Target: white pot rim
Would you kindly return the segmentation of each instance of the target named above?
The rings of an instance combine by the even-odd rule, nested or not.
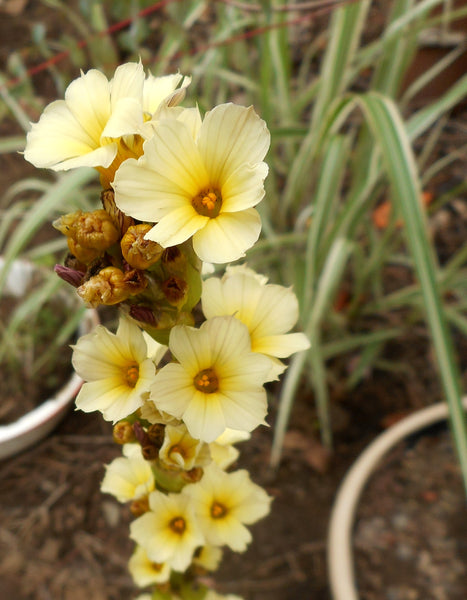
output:
[[[394,446],[408,436],[424,429],[440,421],[446,420],[449,414],[448,405],[443,402],[422,409],[412,414],[400,421],[378,436],[362,453],[347,473],[339,489],[332,509],[328,535],[327,555],[328,559],[329,582],[334,600],[359,600],[359,596],[355,581],[355,571],[353,557],[352,535],[358,501],[368,480],[384,455]],[[467,410],[467,395],[463,400],[463,406]]]
[[[43,438],[50,433],[63,417],[79,391],[83,382],[75,372],[60,390],[51,398],[42,403],[15,421],[4,425],[0,425],[0,460],[7,458],[27,448]],[[34,272],[40,268],[25,259],[16,259],[12,264],[5,283],[5,290],[13,296],[20,297],[29,284]],[[98,312],[93,309],[87,309],[84,314],[79,327],[79,336],[89,332],[99,323]],[[0,255],[0,271],[4,264],[4,259]]]

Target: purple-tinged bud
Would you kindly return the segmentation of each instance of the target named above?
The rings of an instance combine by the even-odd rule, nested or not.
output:
[[[54,268],[55,273],[62,279],[73,286],[77,288],[82,284],[85,273],[62,265],[57,264]]]
[[[129,313],[132,318],[138,321],[152,325],[156,325],[157,321],[153,311],[149,308],[144,306],[136,305],[132,305],[130,308]]]

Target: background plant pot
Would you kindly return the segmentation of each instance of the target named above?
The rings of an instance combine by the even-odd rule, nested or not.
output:
[[[17,453],[27,448],[43,438],[54,429],[71,405],[82,384],[82,379],[74,372],[66,383],[60,388],[56,394],[40,403],[37,407],[31,410],[13,422],[0,426],[0,459],[4,459]],[[6,296],[11,296],[13,300],[20,298],[26,292],[38,268],[28,260],[16,259],[8,273],[3,292]],[[77,332],[79,336],[88,333],[100,322],[96,310],[87,310],[84,314]],[[0,256],[0,272],[4,263],[3,258]]]
[[[334,600],[359,600],[360,597],[356,585],[352,540],[354,523],[357,507],[362,491],[381,460],[393,447],[412,434],[417,433],[436,423],[448,418],[448,408],[446,403],[440,403],[418,411],[394,425],[375,439],[360,456],[348,472],[338,491],[331,515],[328,540],[328,565],[330,586]],[[463,397],[463,407],[467,409],[467,397]]]

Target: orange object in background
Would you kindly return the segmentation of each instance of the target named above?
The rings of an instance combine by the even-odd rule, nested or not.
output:
[[[380,230],[386,229],[390,221],[392,208],[391,202],[389,200],[385,200],[374,209],[372,216],[373,223],[376,228]],[[423,191],[421,197],[423,206],[426,207],[430,205],[433,200],[434,194],[428,191]],[[399,219],[396,222],[396,227],[400,228],[403,224],[403,220]]]

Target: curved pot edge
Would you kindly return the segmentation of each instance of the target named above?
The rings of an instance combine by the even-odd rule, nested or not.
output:
[[[37,407],[14,422],[6,425],[0,425],[0,460],[5,459],[26,449],[47,436],[55,427],[65,415],[81,387],[83,380],[74,372],[70,378],[60,390],[51,398],[42,403]],[[79,329],[79,336],[90,332],[99,322],[97,310],[89,309],[84,314]]]
[[[408,436],[424,429],[435,423],[448,418],[448,407],[446,403],[439,403],[418,411],[399,422],[381,434],[364,450],[351,467],[340,486],[332,509],[328,533],[327,556],[330,588],[334,600],[359,600],[359,595],[355,583],[355,575],[353,557],[352,535],[357,506],[362,492],[369,478],[385,454],[394,446]],[[467,411],[467,395],[463,399],[463,406]]]

